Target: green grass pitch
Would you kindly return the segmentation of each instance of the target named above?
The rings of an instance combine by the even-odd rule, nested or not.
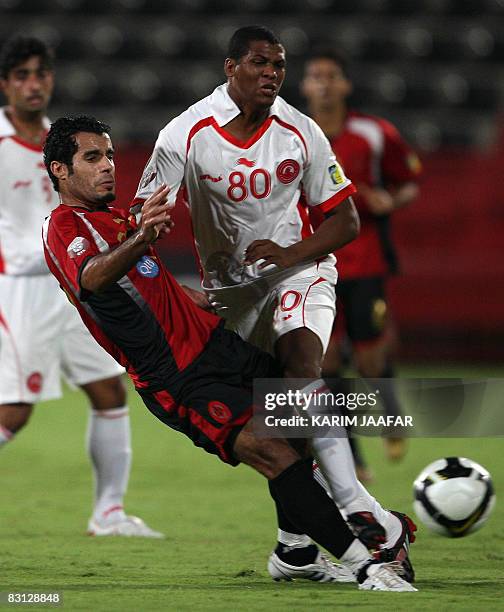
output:
[[[504,587],[504,504],[498,495],[504,490],[503,439],[412,440],[406,461],[392,466],[384,460],[380,440],[366,440],[365,449],[377,476],[371,490],[387,507],[411,512],[411,484],[420,469],[436,458],[450,454],[467,456],[487,467],[492,473],[498,497],[497,506],[487,525],[479,532],[464,539],[450,540],[430,534],[422,526],[411,554],[417,572],[419,593],[361,593],[352,585],[322,585],[304,582],[275,584],[269,578],[264,565],[275,539],[274,514],[263,479],[244,466],[233,470],[190,444],[184,437],[166,428],[147,412],[134,393],[130,392],[134,457],[126,509],[168,535],[163,541],[86,537],[85,530],[91,507],[91,472],[83,443],[87,417],[84,398],[77,392],[67,391],[64,399],[38,406],[28,428],[0,453],[0,556],[1,560],[0,591],[62,591],[65,610],[129,610],[312,611],[346,608],[376,610],[502,610]]]

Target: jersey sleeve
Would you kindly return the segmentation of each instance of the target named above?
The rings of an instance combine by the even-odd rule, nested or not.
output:
[[[81,301],[85,301],[89,293],[80,286],[80,278],[83,270],[88,260],[100,252],[89,230],[83,221],[70,211],[65,215],[53,215],[46,220],[43,229],[44,251],[46,261],[51,271],[67,294],[70,293]]]
[[[317,124],[310,120],[306,133],[307,161],[303,176],[303,190],[306,203],[310,206],[318,206],[321,211],[326,213],[334,208],[349,196],[356,192],[356,188],[345,175],[332,150],[329,142]]]
[[[382,119],[380,122],[384,137],[384,147],[382,161],[382,175],[385,186],[393,184],[415,181],[418,179],[421,173],[421,163],[417,155],[392,124]]]
[[[143,172],[133,204],[139,204],[150,196],[163,182],[171,188],[168,196],[168,203],[175,204],[177,193],[183,181],[186,159],[186,142],[185,133],[176,118],[161,131],[156,142],[154,150]]]

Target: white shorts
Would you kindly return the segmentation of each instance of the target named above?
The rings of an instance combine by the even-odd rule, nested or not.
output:
[[[61,397],[61,374],[73,385],[81,385],[116,376],[124,372],[123,368],[96,342],[82,322],[76,308],[70,303],[52,275],[26,276],[10,276],[0,274],[0,404],[11,403],[26,403],[33,404],[39,401]]]
[[[285,279],[275,284],[262,283],[212,292],[212,299],[219,315],[226,319],[227,327],[237,332],[241,337],[273,355],[276,341],[283,335],[295,329],[306,327],[319,337],[325,354],[329,342],[336,311],[335,302],[335,272],[330,270],[325,279],[322,268],[320,274],[299,278]]]

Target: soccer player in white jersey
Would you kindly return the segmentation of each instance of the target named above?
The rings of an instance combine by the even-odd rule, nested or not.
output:
[[[115,535],[149,537],[163,537],[137,517],[125,515],[123,505],[131,464],[130,428],[125,388],[120,377],[124,370],[95,341],[84,326],[74,307],[65,298],[45,264],[40,230],[44,219],[59,202],[52,188],[43,163],[42,146],[49,124],[46,114],[54,79],[52,52],[38,39],[17,37],[7,42],[0,55],[0,85],[9,105],[0,109],[0,448],[9,443],[28,421],[34,405],[40,401],[61,396],[60,377],[62,372],[71,383],[80,386],[88,396],[91,406],[87,437],[87,443],[95,477],[95,495],[93,511],[88,527],[89,535]]]
[[[314,122],[277,96],[285,76],[285,50],[274,33],[257,25],[239,29],[232,37],[224,67],[227,82],[170,122],[160,133],[141,180],[133,210],[139,210],[142,202],[163,182],[170,186],[170,201],[174,203],[182,185],[190,211],[203,277],[202,285],[211,304],[243,338],[275,354],[284,368],[285,376],[292,379],[308,378],[316,381],[303,389],[307,393],[325,385],[320,378],[322,357],[328,344],[335,313],[335,260],[330,253],[357,237],[359,221],[350,195],[356,191],[339,166],[325,136]],[[389,558],[404,558],[411,531],[403,518],[383,510],[357,480],[347,438],[313,440],[313,448],[323,468],[331,495],[345,511],[350,524],[368,546],[375,548],[385,543]],[[277,504],[279,525],[278,544],[269,561],[269,572],[276,579],[311,576],[317,551],[306,536],[295,531]],[[299,202],[302,194],[308,206],[318,206],[327,217],[314,234]],[[194,297],[202,305],[206,304],[202,294]]]

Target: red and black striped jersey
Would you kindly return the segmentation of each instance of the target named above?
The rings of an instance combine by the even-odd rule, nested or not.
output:
[[[387,189],[408,182],[417,182],[421,173],[421,164],[416,154],[391,123],[382,118],[353,111],[349,111],[340,134],[330,139],[331,146],[347,175],[358,188],[362,190],[366,187]],[[396,257],[390,234],[389,215],[376,216],[369,209],[363,196],[359,192],[353,196],[361,221],[360,233],[357,238],[336,252],[338,273],[340,280],[386,275],[390,271],[396,271]],[[324,219],[320,216],[317,219],[317,210],[313,209],[312,220],[316,226]]]
[[[46,220],[43,229],[44,252],[48,266],[73,304],[77,307],[85,324],[98,342],[120,363],[126,368],[136,387],[154,391],[165,388],[172,378],[189,365],[203,350],[214,328],[220,324],[220,318],[197,307],[187,295],[162,263],[152,246],[123,277],[105,290],[98,293],[89,292],[80,286],[80,276],[88,260],[92,257],[112,250],[125,240],[136,228],[134,218],[117,209],[105,207],[95,211],[61,204]]]

